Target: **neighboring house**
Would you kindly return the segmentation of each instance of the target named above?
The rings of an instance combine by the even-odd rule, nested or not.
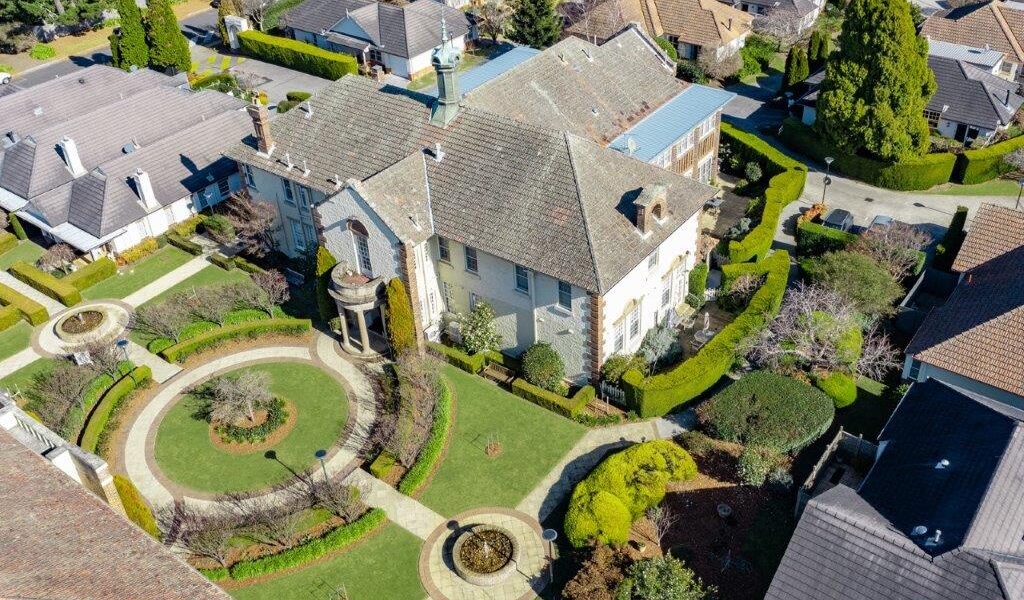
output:
[[[820,89],[825,75],[825,70],[821,69],[811,75],[803,81],[797,84],[797,92],[790,106],[790,110],[806,125],[813,125],[816,119],[816,103],[820,93]]]
[[[742,11],[758,17],[765,17],[770,15],[774,18],[783,19],[795,33],[801,33],[814,25],[818,17],[825,6],[825,0],[720,0]],[[753,25],[757,26],[756,18]]]
[[[994,134],[1006,130],[1024,103],[1024,97],[1018,94],[1019,84],[993,74],[985,69],[964,61],[931,55],[927,62],[935,75],[937,90],[926,107],[925,114],[930,127],[944,136],[969,144],[983,144],[988,142]]]
[[[431,51],[441,42],[440,26],[443,17],[446,22],[451,42],[460,52],[464,49],[469,26],[465,13],[435,0],[420,0],[400,6],[395,4],[365,0],[306,0],[282,15],[282,24],[293,38],[333,51],[355,55],[361,64],[369,66],[379,65],[399,77],[411,79],[431,71]]]
[[[751,31],[753,17],[749,14],[714,0],[604,0],[598,3],[586,2],[564,2],[558,7],[566,21],[564,35],[573,35],[598,44],[612,37],[631,21],[639,22],[651,37],[663,37],[674,44],[681,58],[696,59],[702,49],[713,50],[718,60],[739,52]]]
[[[880,435],[876,458],[865,479],[855,489],[841,483],[809,500],[767,593],[765,600],[1020,600],[1024,595],[1024,515],[1024,412],[983,397],[972,395],[934,380],[913,384]]]
[[[997,50],[952,43],[927,38],[930,56],[961,61],[983,70],[991,74],[1013,80],[1016,74],[1016,69],[1012,68],[1008,71],[1004,68],[1005,58],[1004,54]]]
[[[1024,3],[1008,0],[989,0],[991,1],[968,5],[938,12],[926,19],[921,28],[921,34],[933,40],[969,46],[989,48],[1003,53],[1004,61],[1000,66],[1001,76],[1012,80],[1019,72],[1024,59]]]
[[[241,187],[235,166],[219,154],[231,141],[243,136],[250,126],[242,101],[214,91],[196,92],[176,87],[181,81],[146,71],[127,73],[107,66],[94,66],[0,99],[0,206],[39,228],[48,239],[67,243],[93,258],[110,253],[116,254],[218,202]]]
[[[128,598],[145,598],[173,600],[229,600],[230,596],[186,563],[184,559],[129,521],[51,462],[17,438],[27,432],[0,428],[0,520],[3,524],[3,559],[0,563],[0,598],[122,600]]]
[[[926,318],[907,348],[903,377],[920,382],[930,378],[1019,407],[1024,408],[1024,301],[1024,285],[1019,275],[1024,269],[1024,212],[992,205],[982,205],[974,219],[952,269],[962,275],[960,281],[944,305],[934,309]]]
[[[689,272],[695,264],[701,207],[718,192],[715,188],[608,148],[608,143],[639,117],[675,97],[685,88],[663,64],[664,58],[650,39],[632,28],[600,47],[572,38],[541,52],[461,96],[455,71],[457,49],[445,43],[434,55],[440,86],[438,99],[355,77],[344,78],[271,124],[265,114],[255,116],[256,136],[228,154],[240,162],[253,198],[275,204],[285,225],[280,241],[283,251],[296,256],[322,242],[341,262],[332,275],[333,295],[347,324],[342,329],[343,345],[351,351],[369,351],[369,331],[380,331],[380,288],[384,281],[401,276],[409,290],[419,334],[438,340],[445,314],[467,311],[484,300],[496,310],[502,350],[515,356],[538,341],[550,342],[565,360],[568,379],[579,383],[598,376],[601,363],[614,353],[636,352],[645,334],[686,298]],[[301,211],[302,197],[316,206],[306,214]]]

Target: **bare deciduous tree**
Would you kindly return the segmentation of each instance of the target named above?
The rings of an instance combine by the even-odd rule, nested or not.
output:
[[[255,411],[268,404],[273,398],[270,388],[270,377],[266,372],[248,370],[235,377],[217,377],[191,392],[204,399],[208,404],[209,415],[212,421],[224,423],[232,423],[245,419],[255,422]]]
[[[237,300],[234,294],[235,287],[231,286],[221,286],[214,288],[199,288],[194,295],[188,298],[187,305],[192,314],[200,319],[223,325],[226,317],[235,308]]]
[[[851,250],[867,255],[886,268],[895,279],[901,279],[910,273],[918,260],[918,253],[930,243],[932,238],[929,234],[917,228],[905,223],[894,221],[886,225],[878,225],[871,227],[860,236],[852,246]]]
[[[114,343],[98,341],[73,347],[71,352],[83,352],[89,355],[93,368],[98,371],[114,378],[118,377],[120,364],[125,360],[124,354]]]
[[[140,307],[132,316],[129,327],[134,330],[150,335],[171,339],[176,343],[180,340],[181,331],[189,324],[189,311],[182,298],[177,301],[173,299],[152,305]]]
[[[271,204],[254,200],[246,195],[234,194],[225,204],[227,215],[233,226],[238,240],[247,253],[261,257],[276,248],[277,244],[275,236],[277,229],[276,211]]]
[[[306,507],[286,504],[279,506],[265,496],[245,497],[239,494],[228,494],[223,501],[238,523],[237,531],[254,542],[280,549],[287,549],[294,545],[300,528],[302,516],[301,509]]]
[[[65,274],[69,272],[71,264],[76,259],[76,253],[72,247],[65,243],[59,243],[52,246],[44,252],[37,262],[38,266],[45,271],[53,271],[58,270]]]
[[[778,39],[785,48],[799,41],[801,35],[800,28],[800,16],[793,10],[780,7],[769,8],[765,14],[756,16],[753,22],[753,27],[756,32],[765,34]]]
[[[883,334],[873,329],[862,334],[863,342],[860,348],[850,342],[860,331],[860,322],[853,307],[843,296],[831,289],[822,286],[801,284],[787,293],[778,316],[761,332],[745,341],[748,356],[753,362],[781,373],[822,371],[855,372],[877,379],[898,365],[896,351]]]
[[[702,70],[709,76],[718,80],[722,80],[736,74],[742,66],[742,59],[739,52],[732,52],[720,57],[715,48],[709,47],[702,47],[698,54],[697,61]]]
[[[245,284],[236,287],[236,292],[241,303],[267,312],[268,316],[274,317],[274,309],[288,300],[290,296],[288,284],[283,275],[278,270],[269,270],[253,274],[251,284]]]
[[[265,31],[265,27],[264,23],[272,7],[277,3],[273,0],[237,0],[237,5],[241,13],[252,21],[256,26],[259,31]]]
[[[1021,148],[1004,155],[1003,160],[1017,172],[1024,172],[1024,148]],[[1024,111],[1019,111],[1017,115],[1024,115]]]
[[[678,516],[670,509],[660,504],[646,510],[646,516],[651,525],[659,547],[664,543],[664,539],[679,520]]]
[[[562,3],[559,7],[562,13],[578,32],[583,34],[590,42],[599,43],[612,34],[621,30],[627,24],[620,0],[573,0]]]
[[[76,404],[84,411],[83,394],[96,372],[87,367],[76,365],[68,360],[59,360],[51,370],[38,373],[34,376],[28,394],[32,402],[32,407],[42,419],[44,423],[52,429],[59,429],[72,406]]]
[[[345,484],[339,479],[325,479],[317,472],[313,472],[308,475],[299,476],[297,484],[291,487],[299,496],[299,500],[311,506],[316,506],[327,510],[349,523],[364,512],[366,506],[361,502],[362,492],[357,486]]]
[[[164,544],[180,549],[195,558],[213,560],[223,567],[228,567],[228,556],[231,548],[229,543],[234,534],[234,522],[221,512],[203,512],[189,504],[178,502],[172,506],[163,508],[157,515],[158,523],[163,533]]]
[[[503,34],[510,13],[507,3],[494,0],[488,0],[478,6],[477,12],[478,24],[480,31],[485,35],[491,38],[492,44],[496,44],[499,36]]]

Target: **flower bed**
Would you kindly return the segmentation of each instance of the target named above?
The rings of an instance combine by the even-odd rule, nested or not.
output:
[[[224,442],[254,444],[263,442],[286,421],[288,414],[284,401],[278,398],[273,398],[269,405],[259,408],[266,411],[264,421],[250,428],[232,423],[220,424],[214,427],[218,435]]]
[[[447,445],[451,430],[453,419],[453,401],[450,383],[439,379],[440,391],[434,411],[434,417],[429,436],[412,467],[408,470],[397,488],[401,493],[412,496],[421,490],[435,470]]]

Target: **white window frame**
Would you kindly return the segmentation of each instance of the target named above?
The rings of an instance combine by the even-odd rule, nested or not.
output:
[[[442,281],[442,296],[444,303],[445,309],[450,312],[453,312],[452,303],[452,294],[451,285],[446,281]]]
[[[474,310],[476,306],[479,301],[479,298],[477,294],[473,292],[469,292],[469,307],[470,311]]]
[[[672,277],[666,277],[662,284],[661,299],[661,304],[662,308],[667,308],[671,305],[673,284]]]
[[[300,252],[306,252],[307,245],[304,234],[302,230],[302,224],[298,221],[292,218],[288,218],[289,225],[291,232],[293,244],[293,247]]]
[[[352,233],[355,252],[360,273],[369,278],[373,278],[373,269],[368,240],[368,237],[354,231]]]
[[[647,263],[648,269],[651,270],[657,268],[659,261],[659,252],[657,248],[649,257]]]
[[[639,337],[641,330],[641,304],[638,302],[634,309],[627,316],[628,335],[631,342]]]
[[[308,223],[303,222],[303,229],[305,238],[308,244],[314,245],[314,242],[318,244],[319,240],[314,226]]]
[[[306,187],[298,184],[299,196],[299,200],[300,202],[299,207],[302,212],[308,213],[310,210],[310,190]]]
[[[296,205],[294,189],[290,180],[282,178],[282,187],[284,194],[284,202],[289,205],[294,206]]]
[[[478,274],[479,270],[479,260],[476,248],[465,246],[465,271],[475,274]]]
[[[614,325],[613,351],[615,353],[619,353],[624,350],[625,338],[625,319],[622,319]]]
[[[694,132],[692,129],[674,144],[673,148],[676,158],[680,157],[694,147]]]
[[[520,293],[529,294],[530,290],[529,273],[528,269],[521,265],[515,264],[514,268],[515,290]]]
[[[255,183],[254,172],[251,166],[247,164],[243,164],[243,170],[245,177],[247,186],[253,189],[258,189]]]
[[[908,375],[910,380],[918,381],[922,365],[921,361],[912,358]]]
[[[697,173],[697,180],[703,183],[710,183],[713,173],[713,155],[708,155],[698,164]]]
[[[572,305],[572,285],[567,282],[559,280],[558,283],[558,305],[562,308],[571,311]]]
[[[451,254],[449,240],[440,236],[437,238],[438,250],[438,259],[449,264],[451,261]]]
[[[231,192],[230,186],[230,182],[228,178],[224,178],[216,181],[216,187],[221,199],[223,200],[229,196]]]

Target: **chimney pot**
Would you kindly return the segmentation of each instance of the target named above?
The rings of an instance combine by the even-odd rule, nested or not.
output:
[[[257,103],[248,106],[247,111],[253,123],[258,150],[262,155],[270,156],[274,149],[274,141],[272,137],[269,122],[269,113],[266,106]]]
[[[76,144],[73,139],[68,136],[63,136],[58,143],[63,158],[72,175],[76,178],[86,174],[86,170],[82,161]]]
[[[440,143],[439,142],[434,144],[433,155],[435,162],[441,162],[445,155]]]

